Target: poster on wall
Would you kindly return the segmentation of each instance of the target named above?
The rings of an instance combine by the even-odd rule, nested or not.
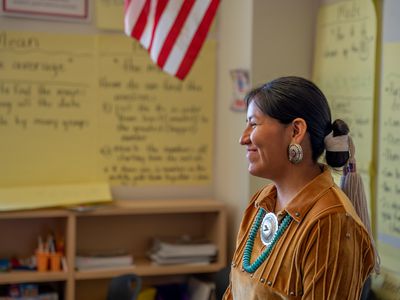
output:
[[[400,43],[383,43],[383,62],[382,67],[379,136],[379,157],[377,196],[377,226],[378,248],[381,258],[381,264],[384,270],[383,275],[386,281],[392,278],[393,285],[397,287],[397,292],[400,288],[400,264],[399,260],[400,242],[400,224],[399,220],[400,212],[400,206],[399,202],[400,188],[399,182],[400,176],[400,157],[399,153],[400,145],[400,135],[399,131],[400,123],[400,101],[399,97],[400,85],[400,74],[399,70],[400,64],[398,59],[400,52]],[[395,289],[385,288],[383,284],[380,288],[384,294],[391,292],[395,295]]]
[[[61,1],[55,0],[2,0],[2,9],[1,13],[6,16],[47,19],[60,20],[67,20],[71,21],[76,20],[87,21],[89,16],[88,10],[89,0],[65,0]]]
[[[232,82],[232,94],[231,111],[244,112],[246,111],[246,105],[244,100],[245,96],[250,90],[250,80],[249,71],[244,69],[236,69],[230,71]]]
[[[372,154],[373,144],[374,89],[375,77],[376,20],[375,8],[372,1],[356,0],[349,1],[338,1],[321,6],[318,16],[316,43],[314,59],[313,79],[327,97],[332,113],[332,119],[342,119],[350,126],[350,132],[356,147],[357,170],[361,175],[365,186],[370,187],[373,158]],[[367,199],[371,198],[370,190],[366,187]],[[335,180],[338,184],[341,176],[335,176]]]
[[[50,205],[71,205],[71,199],[84,198],[89,194],[107,200],[106,187],[206,186],[212,183],[215,75],[215,59],[216,41],[206,42],[191,73],[183,82],[163,72],[151,61],[146,51],[137,42],[122,35],[81,35],[26,32],[0,31],[0,135],[2,140],[0,150],[0,210],[43,207]],[[30,199],[28,203],[22,199]]]
[[[400,33],[398,29],[400,24],[400,0],[385,0],[382,6],[382,51],[378,127],[379,131],[378,138],[378,157],[376,207],[376,228],[378,249],[381,259],[382,272],[380,276],[372,282],[374,290],[379,299],[399,299],[400,285],[400,194],[400,157],[399,153],[400,147],[400,63],[398,58],[400,54]]]

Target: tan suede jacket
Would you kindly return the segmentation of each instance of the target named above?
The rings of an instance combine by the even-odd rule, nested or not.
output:
[[[294,197],[283,211],[278,214],[279,222],[286,214],[290,214],[293,220],[276,244],[267,260],[251,275],[242,269],[242,259],[245,246],[248,236],[259,207],[263,207],[267,212],[271,212],[275,206],[276,196],[276,188],[272,185],[267,186],[253,197],[244,215],[237,238],[237,247],[233,257],[230,279],[230,284],[224,295],[223,299],[247,300],[264,299],[311,299],[319,300],[334,299],[359,299],[364,282],[372,270],[374,263],[374,254],[369,236],[348,198],[334,182],[329,170],[325,168],[323,172],[309,183]],[[266,247],[261,242],[259,230],[255,241],[250,263],[254,261]]]

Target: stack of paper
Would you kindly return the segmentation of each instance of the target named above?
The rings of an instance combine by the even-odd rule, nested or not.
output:
[[[75,259],[75,267],[79,270],[84,270],[102,268],[106,268],[125,267],[133,265],[133,255],[125,253],[120,253],[116,252],[89,254],[91,255],[77,255]]]
[[[183,241],[169,242],[158,239],[154,239],[153,247],[150,253],[150,257],[152,261],[158,264],[189,264],[193,263],[198,264],[207,264],[211,262],[215,257],[217,253],[217,248],[214,244],[207,242],[199,242]]]

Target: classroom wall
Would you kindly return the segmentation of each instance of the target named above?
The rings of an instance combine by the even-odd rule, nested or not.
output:
[[[298,1],[294,0],[276,1],[254,0],[254,6],[253,24],[252,33],[253,38],[252,57],[252,66],[253,84],[258,85],[275,78],[279,76],[286,76],[291,74],[311,78],[315,28],[319,0],[308,0]]]

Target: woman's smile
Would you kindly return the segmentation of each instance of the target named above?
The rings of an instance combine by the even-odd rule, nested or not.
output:
[[[247,148],[247,152],[246,156],[249,161],[249,162],[255,158],[258,157],[258,152],[257,148],[253,148],[249,147]]]

